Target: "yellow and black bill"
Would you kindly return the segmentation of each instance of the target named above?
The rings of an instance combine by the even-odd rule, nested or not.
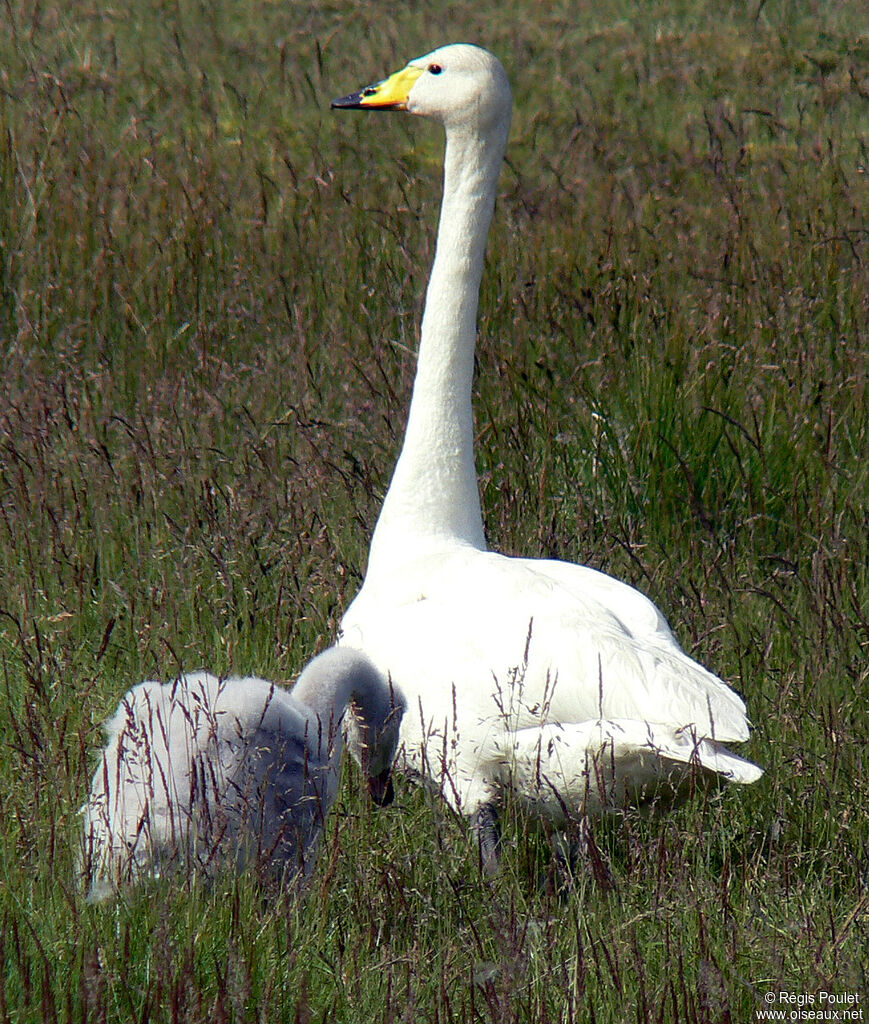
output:
[[[404,110],[412,87],[425,69],[410,65],[400,71],[396,72],[384,80],[359,91],[332,101],[331,106],[334,109]]]

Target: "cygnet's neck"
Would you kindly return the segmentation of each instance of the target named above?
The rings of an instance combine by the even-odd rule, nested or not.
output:
[[[474,459],[474,430],[471,398],[478,303],[487,237],[493,213],[497,183],[509,129],[509,118],[483,135],[464,126],[447,126],[444,171],[444,191],[435,257],[430,278],[421,329],[417,369],[404,443],[372,540],[367,578],[399,568],[415,557],[449,543],[466,544],[483,551],[486,547]]]

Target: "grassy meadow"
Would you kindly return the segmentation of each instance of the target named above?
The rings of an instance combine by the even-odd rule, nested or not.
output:
[[[869,13],[855,0],[525,2],[390,5],[344,2],[144,0],[134,4],[8,0],[0,7],[0,786],[0,1021],[472,1022],[751,1022],[778,992],[869,995],[869,529]],[[501,875],[484,877],[465,825],[428,793],[399,778],[393,807],[371,811],[349,766],[316,873],[305,893],[272,899],[247,878],[153,884],[107,908],[86,905],[76,870],[77,818],[102,739],[100,726],[132,683],[202,666],[287,680],[330,641],[364,574],[367,546],[402,436],[440,196],[440,129],[400,115],[331,114],[327,103],[446,41],[478,41],[502,57],[517,105],[483,282],[475,401],[482,496],[491,545],[505,552],[582,561],[635,584],[659,604],[685,648],[742,692],[756,729],[744,752],[768,770],[757,786],[700,794],[654,821],[628,817],[598,826],[595,839],[613,867],[614,889],[557,872],[548,837],[508,807]]]

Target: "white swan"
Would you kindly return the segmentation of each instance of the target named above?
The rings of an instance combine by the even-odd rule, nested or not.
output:
[[[382,804],[392,799],[389,771],[397,744],[403,702],[364,655],[349,648],[331,648],[308,664],[291,693],[257,677],[220,679],[206,671],[187,674],[170,683],[143,682],[127,693],[106,728],[109,739],[93,778],[89,799],[84,808],[84,865],[92,900],[103,899],[144,874],[157,874],[169,866],[209,873],[226,860],[265,867],[272,878],[287,881],[310,870],[324,820],[338,792],[343,732],[355,757],[361,762],[375,799]],[[343,724],[348,704],[353,712]]]
[[[363,650],[406,694],[409,709],[401,725],[404,755],[411,768],[434,780],[454,807],[476,818],[485,857],[494,857],[493,810],[508,787],[543,815],[559,822],[569,812],[588,812],[649,798],[659,780],[669,786],[671,773],[691,763],[736,782],[754,782],[763,771],[723,748],[723,742],[748,740],[749,729],[743,701],[726,684],[683,653],[659,610],[634,588],[588,567],[556,561],[509,558],[486,550],[474,462],[471,394],[479,285],[498,178],[510,126],[512,101],[506,73],[497,58],[475,46],[460,44],[436,49],[385,80],[332,103],[337,108],[406,111],[440,120],[446,132],[443,206],[421,330],[417,370],[403,447],[374,533],[364,585],[342,619],[342,641]]]

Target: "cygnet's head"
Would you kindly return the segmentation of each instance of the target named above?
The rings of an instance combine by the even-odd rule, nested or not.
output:
[[[345,741],[352,755],[363,770],[373,802],[380,806],[389,806],[394,798],[391,770],[399,743],[401,721],[405,710],[405,701],[400,692],[390,686],[387,690],[389,700],[376,711],[359,703],[355,697],[352,701],[344,721]]]
[[[363,652],[346,646],[328,648],[309,663],[299,677],[291,693],[314,711],[323,723],[329,724],[343,717],[343,731],[346,744],[355,760],[359,763],[367,780],[372,799],[383,806],[392,800],[390,769],[396,753],[405,701],[401,694]]]
[[[380,82],[332,102],[332,108],[349,109],[405,110],[411,113],[434,118],[448,127],[467,126],[484,133],[497,126],[509,124],[512,99],[507,75],[500,61],[486,50],[471,44],[458,43],[441,47],[424,56],[414,59],[404,68]]]

